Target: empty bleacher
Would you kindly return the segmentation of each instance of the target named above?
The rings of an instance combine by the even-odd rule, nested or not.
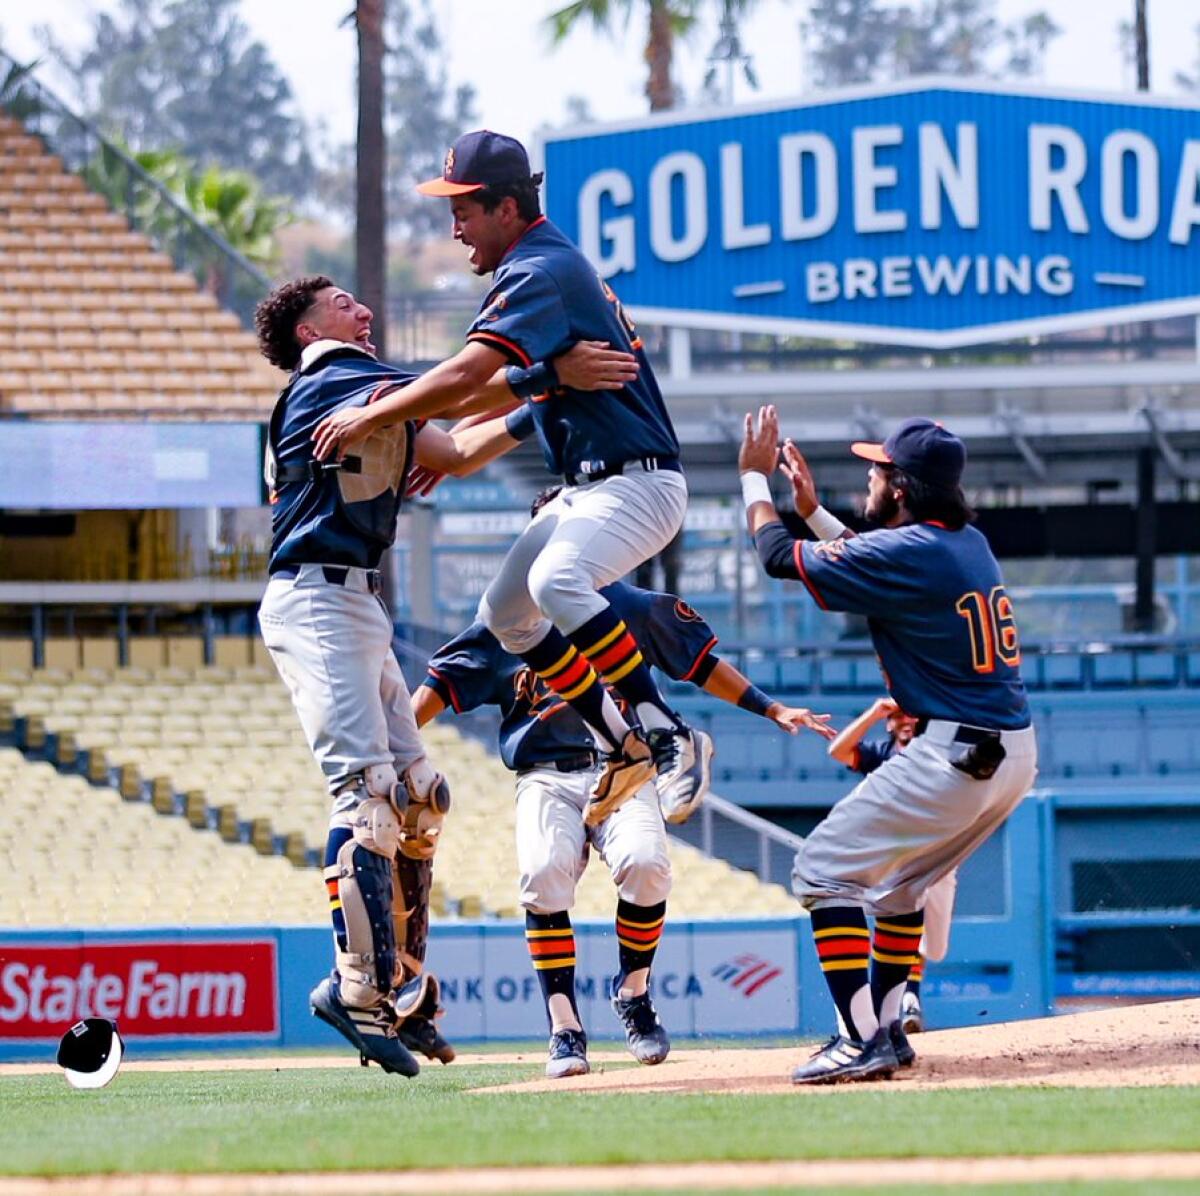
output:
[[[0,676],[0,732],[46,762],[33,763],[10,747],[0,785],[0,807],[24,827],[47,807],[57,810],[53,826],[72,825],[78,812],[90,844],[84,855],[92,889],[112,892],[86,905],[86,916],[96,922],[287,922],[324,920],[317,863],[325,839],[328,799],[323,779],[302,738],[288,695],[273,672],[247,666],[237,669],[10,670]],[[450,777],[455,802],[437,858],[432,905],[436,915],[517,915],[512,775],[480,744],[462,738],[452,726],[434,725],[425,732],[431,755]],[[685,916],[795,912],[788,892],[673,840],[671,851],[677,879],[672,911]],[[7,885],[27,891],[21,904],[0,898],[0,922],[11,925],[76,923],[67,886],[55,887],[62,872],[57,829],[29,843],[10,836]],[[124,866],[92,868],[90,862],[111,840],[123,862],[148,833],[155,861],[178,860],[174,869],[119,881]],[[606,871],[597,860],[581,886],[575,912],[582,917],[611,917],[615,895]],[[231,899],[230,876],[248,893],[244,907]],[[290,877],[277,901],[270,877]],[[63,847],[62,858],[78,863],[74,839]],[[153,897],[159,888],[172,890],[165,905]],[[212,901],[191,891],[219,889]],[[248,880],[257,859],[265,870]]]
[[[283,379],[258,353],[253,335],[242,329],[237,319],[137,231],[11,117],[0,115],[0,313],[7,330],[0,352],[0,413],[30,417],[85,418],[145,416],[199,419],[263,419],[269,412]]]

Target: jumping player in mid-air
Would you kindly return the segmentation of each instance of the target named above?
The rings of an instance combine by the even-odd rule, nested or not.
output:
[[[312,1008],[369,1059],[395,1074],[413,1075],[419,1068],[409,1048],[446,1062],[454,1055],[432,1021],[438,1002],[437,981],[423,970],[428,925],[427,900],[432,857],[450,796],[442,776],[429,765],[412,715],[410,697],[392,648],[393,621],[381,599],[380,561],[394,540],[397,516],[412,462],[453,474],[467,473],[517,444],[504,417],[450,435],[432,426],[404,422],[354,440],[339,462],[322,464],[312,456],[311,433],[328,412],[369,404],[415,377],[377,360],[371,337],[372,311],[323,275],[283,283],[258,305],[255,320],[261,351],[274,365],[293,372],[269,420],[266,473],[273,504],[269,580],[258,616],[264,640],[289,691],[310,747],[324,773],[332,799],[324,867],[335,940],[335,971],[312,991]],[[632,362],[608,349],[579,344],[557,364],[582,387],[620,385]],[[502,371],[483,386],[489,406],[510,392]]]
[[[783,447],[783,471],[790,481],[797,511],[820,539],[794,540],[775,510],[768,479],[779,463],[779,425],[774,407],[765,407],[755,420],[748,414],[738,462],[750,530],[767,574],[801,581],[820,608],[864,614],[893,699],[918,720],[913,741],[865,777],[809,835],[795,857],[792,888],[810,913],[817,953],[837,1011],[839,1033],[791,1076],[796,1084],[822,1084],[887,1077],[916,1058],[899,1021],[908,972],[917,961],[927,890],[973,852],[1004,820],[1029,790],[1036,774],[1036,739],[1019,670],[1020,652],[1012,604],[986,539],[976,530],[960,484],[966,456],[962,441],[929,419],[908,420],[882,444],[856,443],[851,451],[871,462],[865,515],[879,527],[856,537],[817,503],[815,486],[803,456],[789,440]],[[876,918],[872,936],[866,914]]]
[[[669,1052],[669,1040],[649,995],[650,969],[664,927],[671,876],[663,818],[651,783],[594,827],[585,825],[583,812],[596,767],[594,744],[582,720],[518,658],[507,653],[488,629],[477,622],[438,650],[430,660],[428,676],[414,694],[414,711],[421,726],[448,707],[458,714],[481,705],[497,705],[503,714],[498,737],[502,761],[516,773],[516,832],[521,904],[526,908],[526,943],[544,996],[551,1033],[546,1075],[555,1078],[587,1072],[587,1041],[575,1000],[575,943],[569,910],[587,863],[589,843],[600,853],[617,887],[616,933],[620,968],[611,986],[612,1004],[624,1027],[629,1049],[640,1063],[659,1064]],[[828,737],[827,718],[771,699],[715,652],[716,638],[702,618],[679,598],[615,583],[603,589],[604,597],[634,632],[648,660],[671,678],[688,681],[719,698],[767,718],[792,734],[806,727]]]
[[[422,193],[449,198],[455,238],[468,247],[470,268],[477,274],[494,273],[494,283],[468,333],[465,347],[405,391],[358,411],[341,411],[323,420],[314,435],[316,457],[326,460],[350,438],[407,418],[462,414],[464,400],[506,363],[510,386],[530,406],[549,469],[566,484],[514,544],[479,605],[480,621],[586,721],[606,759],[589,799],[587,819],[594,826],[653,777],[666,814],[685,814],[701,799],[710,779],[711,740],[688,728],[664,700],[630,630],[598,591],[660,551],[680,529],[687,502],[678,441],[640,340],[617,299],[579,250],[539,211],[538,184],[520,142],[485,130],[462,135],[447,154],[443,176],[420,186]],[[638,376],[602,399],[578,391],[543,363],[581,339],[604,342],[637,355]],[[608,695],[607,684],[627,701],[631,723]]]
[[[911,743],[917,728],[917,719],[903,712],[892,699],[884,697],[877,700],[837,734],[827,747],[828,755],[864,777],[873,772],[896,753],[902,751]],[[947,953],[958,871],[956,867],[931,886],[926,895],[923,930],[917,961],[910,969],[901,1006],[901,1029],[907,1034],[922,1032],[925,1028],[920,992],[926,963],[942,961]],[[865,742],[865,736],[881,721],[885,722],[888,738],[883,743]]]

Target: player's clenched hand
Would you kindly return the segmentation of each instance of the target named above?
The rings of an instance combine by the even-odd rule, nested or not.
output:
[[[811,471],[806,460],[790,438],[783,445],[780,469],[791,484],[795,507],[801,517],[806,518],[814,512],[819,505],[816,489]]]
[[[806,708],[789,707],[775,701],[767,710],[767,715],[777,726],[793,735],[806,728],[817,733],[826,739],[833,739],[837,733],[828,724],[831,714],[815,714]]]
[[[332,457],[339,457],[347,444],[366,435],[370,427],[370,415],[365,407],[344,407],[332,413],[321,421],[312,435],[314,445],[313,454],[318,461],[324,461]]]
[[[604,341],[578,341],[567,352],[552,360],[561,383],[571,389],[587,391],[598,390],[616,390],[636,379],[639,369],[636,357],[631,354],[613,349]]]
[[[779,423],[775,406],[759,407],[756,419],[748,412],[744,420],[743,438],[738,457],[739,473],[758,472],[769,477],[775,470],[778,460]]]

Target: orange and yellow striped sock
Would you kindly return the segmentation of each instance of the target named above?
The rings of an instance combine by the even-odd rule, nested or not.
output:
[[[813,909],[811,913],[811,923],[818,959],[847,1036],[858,1041],[864,1041],[874,1033],[876,1027],[872,1024],[869,985],[870,932],[862,909],[854,906]]]

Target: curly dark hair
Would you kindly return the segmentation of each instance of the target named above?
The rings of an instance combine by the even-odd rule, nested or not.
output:
[[[295,336],[295,329],[302,316],[311,308],[317,293],[336,284],[325,275],[311,275],[287,282],[277,287],[258,304],[255,310],[254,320],[260,351],[267,360],[283,370],[294,370],[300,362],[301,348]]]
[[[491,213],[504,198],[511,197],[516,201],[519,218],[531,223],[541,216],[539,188],[544,176],[541,172],[535,174],[529,179],[489,185],[485,186],[470,196],[481,204],[486,212]]]
[[[953,531],[957,531],[976,520],[976,513],[967,500],[960,486],[954,486],[949,488],[932,486],[899,469],[892,468],[887,472],[890,484],[904,493],[903,506],[915,522],[939,521]]]

